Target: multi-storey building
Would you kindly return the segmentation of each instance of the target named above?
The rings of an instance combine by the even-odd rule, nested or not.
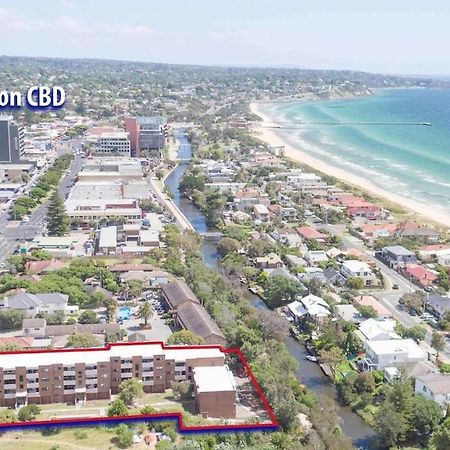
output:
[[[151,156],[156,153],[159,157],[164,146],[167,135],[168,129],[161,117],[154,116],[154,117],[125,118],[125,127],[129,135],[131,146],[131,152],[132,156],[139,157],[146,155]]]
[[[163,347],[161,343],[139,343],[112,344],[108,347],[85,349],[69,349],[0,353],[0,406],[19,407],[28,404],[71,403],[75,404],[89,400],[108,399],[119,392],[119,387],[122,382],[134,377],[142,382],[144,393],[162,393],[177,381],[193,380],[195,367],[203,367],[202,376],[208,367],[212,370],[212,374],[216,373],[215,367],[224,367],[225,361],[224,354],[219,347]],[[227,377],[225,386],[221,391],[225,392],[223,401],[230,404],[225,406],[226,418],[235,408],[236,394],[229,396],[232,383]],[[202,406],[202,413],[208,415],[208,407]],[[219,414],[216,407],[209,415]]]
[[[24,150],[24,132],[21,126],[14,121],[12,116],[6,116],[0,115],[0,163],[19,163]]]
[[[97,155],[118,156],[130,156],[130,141],[128,137],[130,133],[126,132],[104,132],[99,136],[95,152]]]

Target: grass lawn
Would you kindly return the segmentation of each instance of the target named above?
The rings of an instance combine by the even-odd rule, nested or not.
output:
[[[0,436],[0,448],[3,450],[49,450],[54,446],[60,450],[106,450],[118,448],[112,440],[115,436],[114,432],[102,427],[94,428],[62,428],[59,433],[46,436],[39,431],[31,431],[9,432],[5,433]],[[132,449],[139,450],[147,448],[144,444],[138,444],[130,447]],[[82,431],[86,433],[83,437]]]
[[[347,373],[354,371],[354,369],[353,369],[348,361],[346,361],[335,368],[335,381],[339,381],[344,378]]]

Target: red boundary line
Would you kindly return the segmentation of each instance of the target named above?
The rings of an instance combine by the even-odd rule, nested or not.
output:
[[[184,346],[180,345],[170,346],[161,341],[140,341],[142,342],[111,343],[99,348],[81,348],[31,350],[20,351],[0,352],[0,355],[7,354],[38,354],[42,353],[95,352],[109,351],[113,347],[121,347],[137,345],[160,345],[162,349],[200,349],[209,348],[218,349],[223,353],[237,355],[254,387],[262,403],[269,415],[271,422],[266,423],[224,425],[186,426],[184,423],[182,413],[176,412],[170,413],[138,414],[124,416],[100,417],[92,417],[65,419],[42,420],[26,422],[0,422],[0,429],[34,428],[39,427],[48,427],[66,425],[70,426],[93,425],[105,423],[130,422],[137,421],[173,419],[177,421],[178,429],[181,433],[240,431],[250,431],[275,430],[279,428],[279,423],[240,348],[225,348],[219,345],[200,345]]]

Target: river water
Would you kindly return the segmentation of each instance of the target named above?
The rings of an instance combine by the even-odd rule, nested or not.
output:
[[[353,413],[349,407],[342,405],[339,401],[336,388],[324,374],[317,363],[310,362],[306,359],[307,351],[304,345],[289,336],[285,341],[289,352],[299,363],[297,379],[309,389],[318,395],[330,398],[334,400],[336,411],[341,420],[341,427],[344,433],[350,437],[356,447],[366,448],[374,432],[357,414]],[[188,166],[188,162],[181,162],[167,178],[165,183],[172,193],[174,202],[191,223],[197,232],[211,231],[206,222],[205,216],[189,200],[182,196],[179,190],[179,183]],[[219,257],[216,244],[209,242],[204,242],[201,249],[204,262],[211,270],[219,271]],[[177,137],[180,143],[178,157],[185,161],[192,157],[191,147],[188,140],[182,131],[177,131]],[[266,305],[259,297],[249,294],[249,298],[252,305],[259,309],[267,309]]]

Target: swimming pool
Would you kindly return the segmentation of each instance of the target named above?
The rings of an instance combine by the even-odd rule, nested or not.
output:
[[[131,318],[132,314],[131,308],[127,307],[120,307],[119,310],[119,320],[127,320]]]

